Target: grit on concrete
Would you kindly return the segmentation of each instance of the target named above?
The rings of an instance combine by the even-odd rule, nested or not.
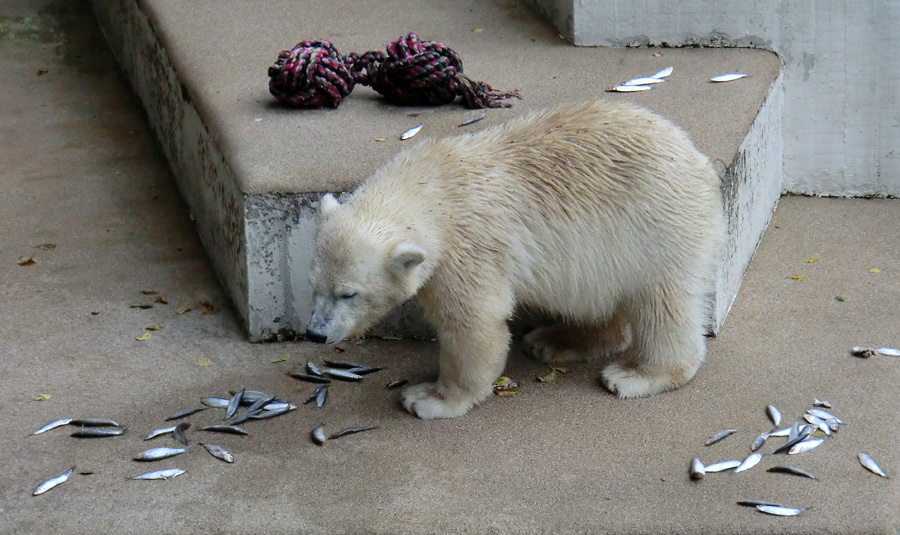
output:
[[[573,365],[556,385],[533,381],[546,368],[512,351],[507,373],[523,382],[517,397],[491,400],[464,418],[427,423],[406,415],[383,385],[393,378],[425,379],[435,374],[436,345],[429,343],[368,341],[331,347],[299,343],[256,345],[247,343],[208,262],[140,110],[82,3],[51,1],[40,14],[31,2],[6,2],[0,10],[0,181],[0,378],[0,452],[0,533],[420,533],[424,532],[789,533],[896,533],[900,520],[899,478],[881,479],[862,469],[856,453],[867,450],[891,476],[900,474],[898,449],[900,359],[850,357],[849,346],[900,346],[900,247],[900,205],[892,200],[783,199],[730,316],[695,380],[679,391],[642,400],[620,401],[597,386],[598,365]],[[167,437],[144,443],[143,436],[177,410],[199,405],[199,397],[244,387],[268,391],[300,404],[313,388],[283,374],[307,362],[335,356],[387,367],[359,384],[333,384],[325,408],[303,407],[278,419],[247,423],[247,438],[188,431],[193,442],[217,442],[235,453],[235,464],[221,463],[195,444],[187,455],[148,465],[129,459],[147,447],[176,444]],[[761,466],[742,474],[711,474],[698,483],[687,480],[688,462],[696,454],[705,462],[745,457],[751,439],[769,426],[763,407],[774,403],[791,422],[815,397],[830,400],[848,425],[822,447],[796,458],[766,457]],[[123,437],[91,440],[71,439],[67,427],[33,437],[28,434],[53,419],[68,417],[112,417],[130,427]],[[795,518],[771,518],[733,503],[753,497],[814,508]],[[331,431],[347,425],[377,423],[380,429],[315,446],[307,434],[321,422]],[[36,484],[73,466],[86,473],[39,497],[30,496]],[[166,482],[133,482],[127,477],[168,466],[185,468],[187,474]],[[815,481],[767,473],[763,468],[777,463],[798,465],[818,475]],[[710,448],[701,445],[708,436],[728,427],[739,433]],[[219,410],[210,409],[189,419],[197,427],[222,420]],[[157,291],[168,303],[141,310],[130,305],[154,302],[143,290]],[[134,339],[156,322],[165,324],[145,342]],[[201,298],[220,307],[212,316],[200,313]],[[179,316],[174,310],[189,300],[195,309]],[[35,264],[18,266],[17,259],[33,255]]]

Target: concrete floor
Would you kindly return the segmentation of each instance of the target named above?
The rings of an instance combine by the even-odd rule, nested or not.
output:
[[[898,452],[900,360],[884,357],[860,359],[848,355],[851,345],[900,346],[900,247],[900,204],[895,200],[783,199],[720,337],[710,341],[708,361],[691,384],[676,392],[641,400],[620,401],[598,387],[596,365],[574,365],[558,384],[539,384],[532,379],[546,369],[513,350],[506,374],[523,381],[519,396],[492,400],[462,419],[426,423],[407,415],[384,385],[393,378],[423,379],[435,373],[436,346],[430,343],[367,341],[334,348],[303,343],[256,345],[247,343],[214,275],[142,115],[82,2],[5,2],[0,10],[0,230],[0,452],[0,533],[295,533],[550,532],[661,533],[896,533],[900,522],[900,484],[868,474],[855,459],[860,450],[869,452],[890,476],[900,474]],[[235,453],[235,464],[224,464],[195,445],[183,456],[145,466],[129,459],[150,446],[175,444],[167,437],[144,443],[143,436],[177,410],[198,405],[199,397],[244,387],[265,390],[300,404],[313,389],[283,373],[333,356],[387,367],[359,384],[334,384],[324,409],[305,406],[279,419],[247,423],[248,437],[188,432],[193,442],[214,440]],[[688,462],[697,454],[706,462],[747,456],[750,440],[768,427],[764,405],[775,404],[790,421],[816,398],[828,399],[848,425],[822,447],[796,458],[766,457],[760,466],[742,474],[711,474],[698,483],[687,480]],[[54,418],[90,416],[115,418],[130,428],[122,438],[75,440],[64,427],[35,437],[28,434]],[[752,497],[812,508],[795,518],[774,518],[733,504]],[[330,430],[357,424],[379,424],[378,430],[314,446],[308,431],[322,422]],[[37,498],[30,495],[36,484],[73,466],[88,472]],[[187,474],[167,482],[130,482],[128,476],[169,466],[187,469]],[[767,473],[764,467],[790,463],[816,473],[816,482]],[[704,439],[724,428],[738,428],[737,435],[706,449]],[[222,420],[212,408],[189,419],[197,427]],[[141,291],[155,291],[169,302],[141,310],[130,305],[153,301]],[[165,324],[146,341],[134,340],[152,323]],[[219,308],[215,314],[202,315],[198,302],[206,298]],[[174,312],[186,300],[195,303],[193,311],[179,315]],[[34,256],[34,265],[17,266],[18,258]]]

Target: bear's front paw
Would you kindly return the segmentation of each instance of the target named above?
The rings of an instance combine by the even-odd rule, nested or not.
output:
[[[523,348],[526,354],[539,361],[550,364],[571,362],[584,359],[584,357],[576,352],[568,348],[561,347],[558,332],[559,330],[558,326],[551,326],[538,328],[523,337]]]
[[[460,390],[450,393],[444,388],[439,387],[437,383],[422,383],[406,387],[402,393],[402,402],[407,411],[414,415],[426,420],[451,418],[463,415],[473,408],[479,400],[476,396],[468,395]]]
[[[635,398],[651,396],[659,393],[678,388],[685,381],[680,381],[670,373],[663,371],[653,372],[637,367],[624,366],[618,363],[613,363],[606,366],[601,373],[601,383],[620,398]]]

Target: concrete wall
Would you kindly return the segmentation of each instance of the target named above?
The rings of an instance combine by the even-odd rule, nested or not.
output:
[[[896,57],[900,41],[900,2],[893,0],[865,0],[854,2],[831,0],[720,0],[713,2],[693,0],[529,0],[539,13],[549,17],[569,41],[581,46],[726,46],[766,48],[777,52],[784,62],[784,190],[792,193],[847,196],[900,196],[900,60]]]

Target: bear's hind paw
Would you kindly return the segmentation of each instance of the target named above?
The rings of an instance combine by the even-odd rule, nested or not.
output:
[[[436,419],[446,419],[464,415],[476,405],[478,401],[475,397],[467,396],[461,392],[454,395],[443,394],[435,383],[422,383],[406,387],[402,393],[402,403],[406,410],[419,418],[427,420]]]
[[[645,397],[676,389],[690,378],[677,377],[671,373],[664,371],[652,372],[639,368],[627,366],[617,363],[613,363],[606,366],[601,373],[601,381],[605,387],[622,399]]]

